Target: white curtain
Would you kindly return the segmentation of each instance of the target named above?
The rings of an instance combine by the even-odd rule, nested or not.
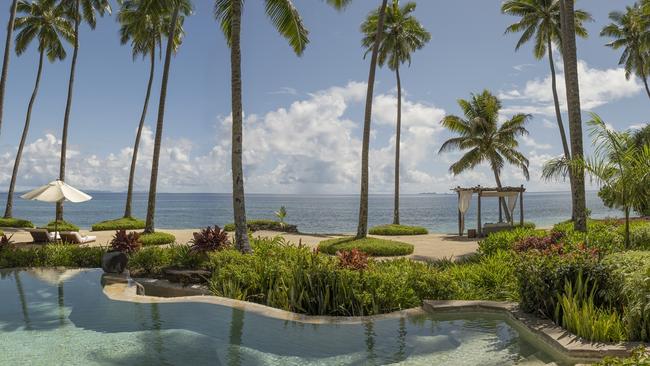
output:
[[[508,192],[506,198],[507,196],[507,204],[512,222],[514,223],[514,211],[516,206],[519,193],[515,192]]]
[[[465,225],[465,213],[468,211],[473,193],[472,191],[461,191],[459,195],[459,200],[458,207],[461,214],[461,234],[464,233]]]

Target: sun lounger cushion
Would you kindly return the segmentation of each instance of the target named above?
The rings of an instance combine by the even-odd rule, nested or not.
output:
[[[83,244],[92,242],[96,241],[96,237],[94,236],[82,236],[77,232],[63,232],[62,231],[61,236],[64,242],[76,244]]]
[[[29,230],[28,230],[33,239],[34,244],[35,243],[49,243],[55,241],[55,239],[60,239],[59,233],[51,233],[46,229],[31,229]]]

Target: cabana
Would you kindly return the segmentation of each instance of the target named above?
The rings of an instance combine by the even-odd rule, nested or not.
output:
[[[478,238],[493,232],[510,229],[514,226],[514,212],[519,197],[520,225],[523,226],[524,222],[523,196],[525,189],[523,185],[516,187],[488,188],[479,186],[469,188],[465,188],[457,187],[452,190],[458,194],[458,220],[459,236],[463,236],[465,225],[465,214],[469,208],[471,200],[474,194],[478,194],[477,207],[477,227],[476,231]],[[481,220],[481,203],[483,197],[496,197],[499,201],[499,223],[495,224],[486,224],[484,227]],[[509,212],[510,222],[506,224],[503,220],[503,209],[504,203]]]

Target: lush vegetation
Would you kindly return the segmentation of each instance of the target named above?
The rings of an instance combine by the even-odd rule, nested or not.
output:
[[[514,249],[515,244],[526,238],[533,237],[541,237],[545,235],[545,231],[525,228],[516,228],[514,229],[492,233],[484,239],[479,242],[479,253],[486,255],[490,255],[500,251],[508,251]]]
[[[103,231],[126,230],[140,230],[145,228],[145,222],[139,219],[131,217],[126,217],[117,219],[104,221],[92,225],[92,231]]]
[[[32,222],[27,220],[14,218],[0,218],[0,227],[21,228],[33,228],[34,226]]]
[[[60,220],[58,221],[52,221],[47,224],[44,228],[48,230],[49,232],[60,231],[58,232],[65,231],[72,231],[77,232],[81,229],[79,227],[75,225],[64,220]]]
[[[319,243],[318,248],[321,252],[333,255],[340,251],[347,251],[356,249],[371,256],[399,256],[408,255],[412,253],[414,249],[413,245],[405,243],[394,241],[369,237],[361,239],[357,239],[350,237],[343,238],[339,238],[326,240]]]
[[[650,366],[650,350],[646,349],[645,347],[641,346],[634,350],[631,357],[622,359],[622,358],[607,357],[601,362],[594,366]]]
[[[298,232],[296,225],[287,224],[281,221],[268,220],[264,219],[256,219],[247,221],[247,226],[249,230],[253,232],[258,231],[273,231],[293,233]],[[224,226],[224,230],[230,232],[235,231],[235,223],[229,223]]]
[[[369,234],[373,235],[394,236],[419,235],[424,235],[428,234],[428,230],[425,227],[390,224],[391,225],[383,225],[374,227],[369,230]]]
[[[143,246],[159,245],[172,244],[177,240],[173,234],[162,232],[155,232],[153,233],[145,233],[140,236],[140,240]]]
[[[4,246],[0,249],[0,268],[52,267],[94,268],[100,267],[102,255],[106,252],[106,248],[94,247],[81,247],[77,245],[59,244],[50,244],[52,245],[42,246],[28,250],[18,249],[10,245]]]

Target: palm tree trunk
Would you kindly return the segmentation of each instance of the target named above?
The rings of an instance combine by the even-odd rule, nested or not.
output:
[[[395,160],[395,182],[394,205],[394,213],[393,224],[398,225],[400,224],[399,211],[399,200],[400,196],[399,192],[400,174],[400,152],[401,130],[401,118],[402,100],[401,79],[399,71],[399,64],[396,68],[397,92],[398,97],[397,104],[397,115],[396,132],[395,153],[396,151]]]
[[[499,200],[499,205],[501,205],[505,214],[506,221],[511,222],[511,217],[509,209],[506,203],[502,198],[503,197],[499,197],[498,202]],[[502,188],[502,184],[500,178],[500,176],[498,170],[494,167],[493,163],[492,168],[495,177],[495,181],[497,186],[497,188],[501,189]]]
[[[642,77],[646,92],[649,98],[650,98],[650,88],[648,84],[647,77],[644,72],[643,74],[642,72]]]
[[[556,117],[561,139],[565,158],[568,163],[571,159],[571,156],[563,121],[559,102],[559,98],[557,90],[557,85],[555,65],[554,64],[552,43],[550,38],[547,39],[547,44],[552,83],[552,90],[553,94]],[[575,220],[575,213],[574,209],[575,203],[574,201],[572,172],[569,169],[569,178],[572,201],[572,220]]]
[[[242,10],[240,1],[232,1],[232,8],[231,35],[231,83],[232,105],[232,154],[231,158],[233,186],[233,206],[235,229],[235,247],[246,254],[252,252],[248,237],[245,207],[245,197],[242,155],[243,147],[243,120],[241,64],[241,47],[240,43],[241,23],[241,18]]]
[[[134,180],[140,141],[146,117],[155,71],[155,48],[152,48],[150,58],[150,72],[144,104],[136,136],[130,170],[127,194],[124,217],[128,218],[132,217],[132,203]]]
[[[379,45],[382,39],[387,1],[383,0],[380,8],[376,35],[373,47],[368,80],[366,102],[365,108],[364,125],[362,148],[361,177],[360,198],[359,218],[356,238],[366,238],[368,229],[368,204],[369,168],[369,150],[372,110],[372,105],[374,93],[374,87]]]
[[[44,51],[40,51],[37,75],[34,87],[28,106],[24,127],[16,156],[6,202],[6,206],[4,216],[4,218],[11,218],[13,214],[12,210],[13,208],[13,196],[20,163],[24,147],[28,134],[33,106],[37,96],[41,78],[43,66]]]
[[[66,158],[67,152],[67,144],[69,121],[72,103],[74,83],[79,46],[79,28],[81,19],[80,18],[80,0],[76,0],[75,9],[74,33],[75,37],[73,54],[71,64],[66,106],[64,118],[60,159],[60,165],[59,180],[64,181],[65,179]],[[56,221],[63,221],[63,201],[56,202]]]
[[[625,247],[626,249],[630,249],[630,209],[629,207],[625,207]]]
[[[154,222],[156,199],[157,182],[161,147],[167,89],[171,59],[173,48],[173,42],[177,28],[177,22],[180,9],[178,4],[174,10],[170,24],[170,28],[167,41],[161,88],[157,121],[154,145],[148,202],[146,222],[144,233],[154,233]]]
[[[2,70],[0,78],[0,132],[2,127],[3,117],[4,98],[6,87],[6,83],[12,45],[13,33],[14,28],[17,5],[17,0],[13,0],[10,10],[10,16],[9,21],[7,27],[7,31],[3,62]]]
[[[571,155],[573,159],[582,160],[584,155],[583,148],[583,138],[579,81],[577,67],[577,50],[575,32],[574,1],[561,0],[562,30],[564,52],[563,53],[569,122],[570,137],[571,145]],[[573,176],[572,187],[573,185],[574,209],[575,216],[574,225],[576,230],[584,232],[587,230],[586,211],[585,180],[584,169],[575,167],[572,172]]]

